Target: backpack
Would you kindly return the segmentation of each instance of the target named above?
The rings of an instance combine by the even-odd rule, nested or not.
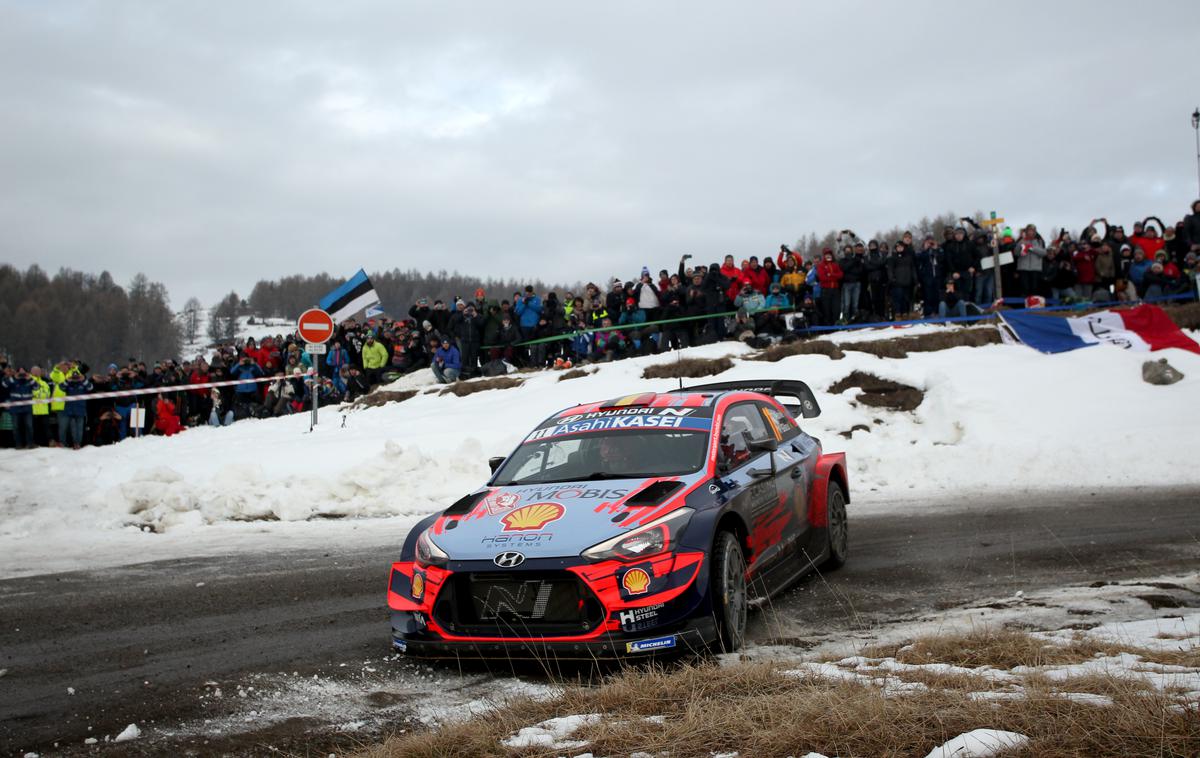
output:
[[[483,365],[482,372],[485,377],[492,377],[505,375],[507,372],[507,366],[503,360],[499,359],[495,359],[487,362]]]

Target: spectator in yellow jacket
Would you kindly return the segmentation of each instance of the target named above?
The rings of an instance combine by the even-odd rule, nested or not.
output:
[[[43,370],[38,366],[33,366],[30,370],[30,378],[34,385],[32,400],[36,401],[32,408],[34,436],[34,444],[39,447],[46,446],[49,442],[49,419],[51,390],[50,386],[43,377]]]
[[[364,370],[369,382],[373,386],[379,383],[382,370],[388,363],[389,357],[387,348],[370,333],[362,349],[362,358]]]

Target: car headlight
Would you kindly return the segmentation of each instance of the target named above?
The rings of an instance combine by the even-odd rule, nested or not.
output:
[[[625,561],[635,561],[674,550],[678,542],[679,537],[694,513],[693,508],[681,507],[647,525],[597,544],[583,551],[580,557],[593,562],[613,559]]]
[[[430,566],[444,566],[448,563],[449,557],[445,552],[434,543],[427,530],[421,533],[416,543],[416,559],[418,563]]]

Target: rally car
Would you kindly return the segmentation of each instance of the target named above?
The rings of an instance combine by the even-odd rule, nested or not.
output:
[[[391,571],[388,595],[394,649],[408,654],[435,657],[536,657],[606,658],[655,653],[738,649],[744,640],[747,612],[816,568],[838,568],[848,557],[848,482],[844,453],[823,453],[821,443],[801,429],[797,418],[813,418],[821,412],[811,390],[803,381],[779,381],[713,383],[664,393],[646,393],[568,408],[541,422],[508,457],[491,459],[493,475],[487,485],[419,523],[410,533]]]

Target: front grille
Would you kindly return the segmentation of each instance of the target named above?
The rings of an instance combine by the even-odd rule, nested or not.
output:
[[[437,622],[453,634],[500,637],[563,636],[581,635],[592,631],[603,621],[604,611],[597,597],[571,572],[519,572],[471,572],[454,574],[440,593],[433,612]]]

